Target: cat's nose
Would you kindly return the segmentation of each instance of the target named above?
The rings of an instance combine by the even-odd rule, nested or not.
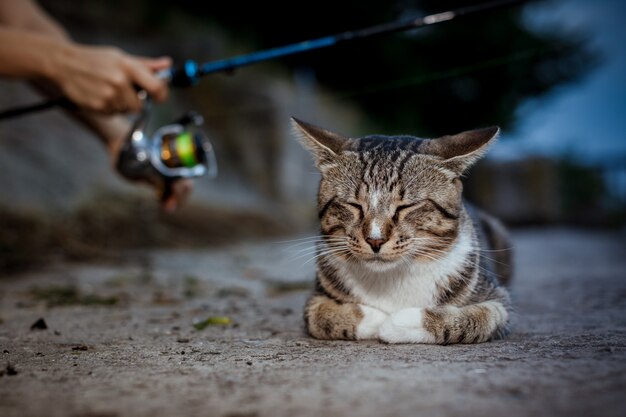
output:
[[[375,254],[379,252],[381,247],[387,240],[385,239],[379,239],[367,238],[366,241],[370,246]]]

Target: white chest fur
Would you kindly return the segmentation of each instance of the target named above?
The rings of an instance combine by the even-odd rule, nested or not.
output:
[[[361,303],[378,309],[390,314],[400,310],[412,307],[424,308],[434,306],[438,298],[439,289],[448,285],[449,277],[459,273],[463,268],[472,249],[472,241],[470,233],[461,232],[457,240],[448,254],[437,261],[423,262],[414,262],[410,265],[401,264],[385,271],[378,271],[365,265],[359,265],[343,263],[337,265],[339,274],[344,284]]]

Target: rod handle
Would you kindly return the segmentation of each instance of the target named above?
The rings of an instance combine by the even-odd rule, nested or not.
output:
[[[199,65],[194,60],[186,60],[180,65],[166,69],[157,73],[157,77],[167,81],[172,87],[188,87],[193,86],[197,83],[199,78],[201,75]]]

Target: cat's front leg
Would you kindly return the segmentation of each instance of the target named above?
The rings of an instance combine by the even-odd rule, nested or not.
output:
[[[509,314],[503,303],[496,301],[488,301],[481,303],[463,307],[447,306],[431,308],[412,308],[404,309],[392,314],[379,329],[379,340],[389,343],[414,343],[437,344],[470,343],[481,343],[505,334],[508,324]]]
[[[319,339],[333,339],[354,340],[377,339],[379,334],[379,329],[382,324],[389,316],[385,313],[374,308],[355,303],[341,303],[321,294],[312,296],[305,308],[305,322],[308,333],[312,336]]]

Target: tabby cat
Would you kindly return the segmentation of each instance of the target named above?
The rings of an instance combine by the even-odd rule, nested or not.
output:
[[[491,127],[433,139],[422,139],[410,136],[368,136],[360,138],[348,138],[293,118],[294,127],[306,148],[311,151],[322,176],[319,188],[318,205],[321,233],[318,243],[316,288],[306,305],[304,315],[307,332],[315,338],[352,340],[375,339],[389,343],[425,343],[432,344],[479,343],[502,337],[508,332],[511,316],[510,298],[506,286],[510,279],[510,247],[505,230],[497,220],[463,202],[461,176],[485,151],[498,135],[499,128]]]

